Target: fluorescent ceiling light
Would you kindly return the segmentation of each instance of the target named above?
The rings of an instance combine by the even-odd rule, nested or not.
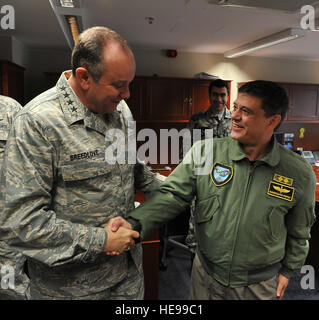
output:
[[[74,45],[77,41],[77,37],[83,28],[82,25],[82,10],[80,6],[78,0],[64,0],[64,6],[62,5],[63,0],[57,1],[59,0],[49,0],[50,3],[59,23],[62,30],[68,43],[70,48],[73,49]],[[67,4],[72,4],[72,7]]]
[[[73,8],[75,7],[73,1],[74,0],[60,0],[60,3],[62,7],[69,7]]]
[[[305,36],[307,32],[306,30],[297,28],[292,28],[283,31],[252,42],[242,46],[225,52],[223,57],[230,58],[234,58],[254,51],[281,43],[296,39]]]

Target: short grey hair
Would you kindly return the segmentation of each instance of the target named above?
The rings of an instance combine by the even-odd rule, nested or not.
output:
[[[72,52],[71,64],[73,76],[76,76],[76,69],[79,67],[85,67],[92,77],[95,82],[98,82],[101,77],[105,71],[104,69],[102,57],[103,50],[109,43],[114,42],[118,43],[124,50],[127,50],[132,53],[130,48],[125,39],[121,37],[117,32],[105,27],[97,26],[85,30],[79,35],[78,40]]]

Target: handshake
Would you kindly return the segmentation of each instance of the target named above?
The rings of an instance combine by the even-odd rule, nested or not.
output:
[[[125,251],[129,251],[131,247],[135,245],[135,239],[139,238],[139,232],[132,230],[131,224],[121,217],[116,217],[111,219],[106,226],[105,229],[107,233],[107,240],[103,250],[107,255],[118,255]]]

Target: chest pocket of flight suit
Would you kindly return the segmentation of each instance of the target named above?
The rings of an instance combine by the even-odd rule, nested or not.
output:
[[[207,199],[201,200],[196,204],[194,215],[195,223],[200,224],[208,221],[211,220],[215,213],[219,208],[220,207],[218,199],[216,196],[214,196]]]
[[[218,239],[222,239],[221,229],[218,229],[218,224],[216,224],[214,217],[220,213],[220,207],[219,200],[218,196],[213,196],[202,200],[197,203],[194,213],[195,227],[195,233],[198,244],[199,249],[205,254],[207,258],[214,260],[215,255],[219,255],[218,254],[221,249],[220,246],[212,250],[212,244],[217,243]]]

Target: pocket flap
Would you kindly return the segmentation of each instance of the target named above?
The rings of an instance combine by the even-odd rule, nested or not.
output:
[[[196,223],[201,223],[209,221],[220,207],[218,197],[214,196],[207,199],[199,201],[195,208],[194,217]]]
[[[65,181],[75,181],[93,178],[109,173],[114,165],[110,165],[103,161],[98,162],[98,161],[92,162],[94,161],[87,161],[86,163],[80,162],[82,163],[76,163],[62,165],[61,167],[63,179]]]

